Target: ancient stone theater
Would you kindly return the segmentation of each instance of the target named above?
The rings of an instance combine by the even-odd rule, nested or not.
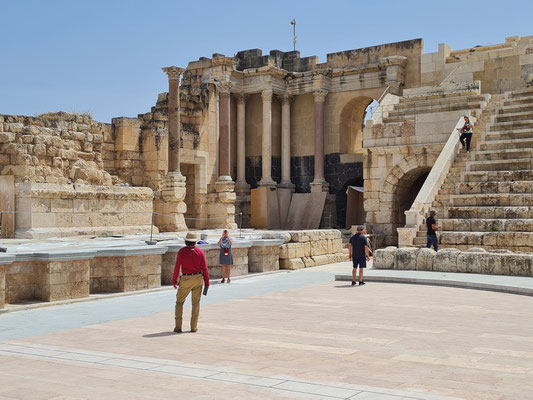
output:
[[[3,237],[35,239],[81,235],[119,235],[151,231],[172,232],[196,229],[248,227],[274,229],[346,228],[362,223],[386,245],[418,245],[424,242],[423,220],[431,207],[437,209],[443,228],[442,245],[459,248],[476,246],[488,249],[504,247],[512,250],[533,251],[533,176],[531,157],[533,137],[533,37],[514,36],[498,44],[455,50],[442,43],[434,53],[425,53],[422,38],[332,53],[320,64],[318,56],[301,57],[299,52],[247,50],[228,56],[217,54],[191,62],[184,68],[173,66],[161,68],[168,77],[168,92],[160,93],[152,109],[133,118],[119,117],[108,123],[96,122],[88,115],[53,112],[35,116],[0,115],[0,205]],[[461,152],[457,130],[466,114],[475,124],[471,153]]]

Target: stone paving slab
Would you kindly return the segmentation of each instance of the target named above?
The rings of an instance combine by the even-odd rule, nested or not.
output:
[[[351,270],[349,262],[324,267],[247,278],[223,285],[213,285],[208,296],[203,298],[198,333],[172,334],[174,291],[170,290],[4,314],[0,318],[0,398],[33,399],[75,398],[80,399],[126,399],[179,398],[181,394],[193,399],[241,399],[329,398],[395,400],[401,399],[438,400],[451,399],[496,400],[533,398],[533,298],[500,293],[431,286],[417,286],[372,282],[363,287],[352,287],[348,283],[332,281],[334,274]],[[186,329],[190,311],[187,307],[184,317]]]

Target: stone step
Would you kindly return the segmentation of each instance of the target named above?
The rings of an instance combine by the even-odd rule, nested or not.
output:
[[[506,160],[510,160],[527,159],[532,157],[533,153],[533,149],[523,148],[513,148],[509,149],[509,148],[502,147],[498,152],[487,150],[477,151],[473,153],[473,156],[476,161],[483,161]]]
[[[399,104],[411,103],[416,102],[431,101],[454,100],[466,97],[477,97],[488,98],[484,95],[479,95],[475,89],[471,91],[467,91],[451,93],[430,95],[428,96],[404,97],[401,98]]]
[[[502,131],[506,131],[520,129],[533,129],[533,120],[529,119],[527,120],[523,120],[503,122],[494,122],[489,125],[489,131],[491,132]]]
[[[510,91],[512,92],[507,92],[504,94],[506,99],[512,98],[533,97],[533,87],[529,87],[527,88],[518,90]]]
[[[417,114],[437,112],[441,112],[476,109],[482,108],[486,105],[486,101],[482,100],[459,100],[461,101],[456,101],[444,103],[437,103],[423,104],[419,103],[405,104],[399,104],[390,112],[389,116],[394,115],[394,116],[403,115]]]
[[[487,206],[483,207],[473,206],[453,206],[446,209],[447,218],[454,219],[533,219],[533,206]],[[444,214],[439,212],[440,215]]]
[[[521,170],[528,170],[532,169],[532,158],[525,158],[523,159],[500,160],[484,161],[473,161],[469,163],[469,171],[498,171]]]
[[[531,104],[533,101],[533,96],[522,96],[524,97],[517,98],[513,98],[507,99],[502,101],[502,107],[516,106],[520,105],[524,105]]]
[[[465,183],[476,182],[485,182],[502,181],[506,182],[511,181],[529,181],[533,180],[533,170],[528,169],[528,170],[499,171],[468,171],[464,173],[463,179]]]
[[[531,103],[527,103],[503,106],[498,109],[493,111],[492,114],[497,114],[498,116],[519,113],[523,113],[533,111],[533,100]],[[487,111],[486,107],[484,111]]]
[[[533,231],[533,219],[438,219],[438,225],[441,226],[443,232],[446,231],[453,231],[468,232],[472,231],[483,232],[498,232],[502,231],[525,232],[529,232]],[[425,235],[427,231],[427,225],[421,225],[416,236]]]
[[[453,206],[499,206],[503,207],[510,206],[533,206],[533,193],[522,193],[518,194],[510,193],[494,193],[490,194],[485,194],[481,196],[478,194],[470,194],[450,195],[450,204]],[[435,200],[440,200],[437,195]]]
[[[438,195],[483,194],[494,194],[513,193],[518,194],[529,193],[533,193],[533,181],[518,181],[504,182],[492,181],[490,182],[472,182],[466,183],[462,182],[450,183],[443,183],[440,188]]]
[[[533,129],[529,128],[524,128],[520,129],[516,129],[505,131],[486,131],[485,139],[487,142],[495,140],[509,140],[520,139],[533,138]]]
[[[512,251],[516,251],[533,252],[533,232],[442,232],[440,235],[440,248],[453,247],[461,249],[466,249],[472,247],[481,247],[488,250],[505,249]],[[420,246],[426,244],[426,236],[415,237],[413,245]]]
[[[516,148],[520,149],[527,148],[533,148],[533,132],[532,134],[532,138],[518,139],[493,140],[484,142],[479,144],[480,151],[484,151],[491,150],[491,151],[505,149]]]
[[[507,122],[518,121],[527,121],[531,123],[533,123],[533,111],[526,111],[524,112],[520,112],[501,114],[494,116],[494,120],[493,123],[495,124]]]

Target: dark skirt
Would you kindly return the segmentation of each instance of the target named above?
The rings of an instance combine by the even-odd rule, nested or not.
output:
[[[224,250],[226,249],[220,248],[220,252],[219,263],[222,265],[233,265],[233,261],[232,250],[231,248],[227,249],[229,250],[229,254],[228,255],[224,255]]]

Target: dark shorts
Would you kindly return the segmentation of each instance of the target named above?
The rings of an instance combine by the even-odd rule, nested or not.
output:
[[[358,266],[361,268],[366,268],[366,257],[364,256],[362,257],[353,257],[353,268],[357,268]]]

